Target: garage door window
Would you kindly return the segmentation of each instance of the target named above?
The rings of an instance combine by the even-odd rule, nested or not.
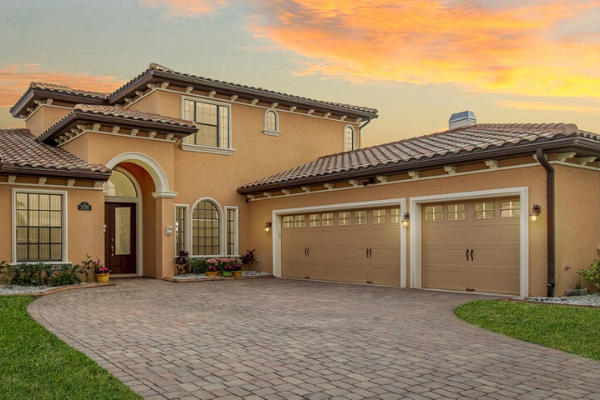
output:
[[[338,218],[338,224],[341,225],[351,225],[351,213],[349,212],[340,212]]]
[[[294,226],[297,227],[305,227],[305,217],[304,215],[294,216]]]
[[[425,222],[442,221],[443,219],[443,215],[442,206],[426,206],[425,211]]]
[[[283,227],[286,228],[292,228],[294,224],[294,218],[291,216],[287,216],[283,218]]]
[[[399,223],[400,221],[400,209],[396,208],[397,209],[391,209],[390,212],[390,222],[393,223]]]
[[[447,206],[447,217],[448,221],[464,220],[466,219],[465,204],[452,204]]]
[[[500,213],[501,218],[512,218],[519,217],[520,215],[520,201],[516,200],[518,201],[501,201],[500,206],[501,204],[501,215]]]
[[[322,226],[333,226],[333,213],[324,213],[326,214],[322,214]]]
[[[311,214],[309,217],[309,226],[312,227],[316,227],[320,226],[320,215],[318,214]]]
[[[494,202],[484,202],[482,203],[475,203],[475,218],[478,219],[491,219],[495,218]]]
[[[386,210],[374,210],[373,213],[373,224],[381,224],[386,223]]]
[[[367,212],[365,211],[358,211],[354,212],[354,224],[359,225],[366,224],[367,222]]]

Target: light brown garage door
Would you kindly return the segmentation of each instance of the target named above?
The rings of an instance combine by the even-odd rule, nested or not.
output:
[[[518,199],[509,198],[505,199],[491,199],[422,205],[423,229],[423,273],[422,277],[423,287],[430,288],[505,294],[519,294],[519,262],[520,258],[519,239],[520,204]]]
[[[300,214],[283,216],[282,233],[282,277],[348,282],[367,283],[398,286],[400,282],[400,208],[388,208],[384,208]]]

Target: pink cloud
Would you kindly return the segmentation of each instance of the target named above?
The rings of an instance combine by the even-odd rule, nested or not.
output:
[[[142,5],[156,9],[166,8],[170,16],[185,17],[193,18],[199,15],[210,13],[214,11],[217,8],[228,5],[226,0],[141,0]]]

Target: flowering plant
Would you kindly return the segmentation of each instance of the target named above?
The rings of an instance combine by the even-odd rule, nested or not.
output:
[[[106,274],[111,272],[108,268],[104,266],[99,258],[94,259],[96,260],[90,260],[90,263],[94,269],[94,273],[97,274]]]
[[[242,269],[242,265],[239,263],[235,263],[237,264],[232,265],[232,271],[241,271]]]
[[[219,258],[214,258],[206,260],[207,264],[210,266],[216,266],[217,270],[223,271],[226,266],[237,262],[238,260],[237,258],[233,257],[221,257]]]
[[[208,272],[215,272],[219,271],[219,268],[215,265],[209,265],[207,269]]]
[[[230,264],[228,264],[223,267],[224,272],[225,271],[234,271],[234,266]]]

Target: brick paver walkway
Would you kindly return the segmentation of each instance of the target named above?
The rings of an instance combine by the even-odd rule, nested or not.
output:
[[[29,310],[33,317],[72,346],[82,351],[147,399],[221,398],[314,399],[336,398],[343,399],[377,398],[382,399],[434,399],[439,398],[600,399],[600,363],[558,351],[512,339],[468,325],[453,315],[455,306],[475,298],[471,295],[377,287],[274,279],[176,284],[155,280],[119,280],[116,287],[71,291],[42,297],[31,304]]]

